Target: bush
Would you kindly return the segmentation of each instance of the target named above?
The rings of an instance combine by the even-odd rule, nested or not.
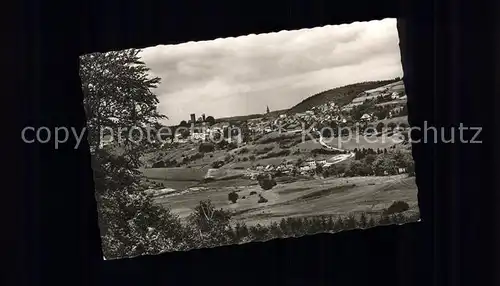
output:
[[[245,162],[247,162],[249,160],[248,157],[243,157],[242,161],[243,160]]]
[[[413,161],[407,168],[408,175],[411,177],[414,177],[415,175],[415,167]]]
[[[248,157],[251,161],[255,161],[256,159],[255,155],[251,155]]]
[[[403,212],[409,210],[409,205],[405,202],[401,201],[397,201],[393,203],[392,202],[391,206],[384,211],[384,214],[389,215]]]
[[[228,150],[232,150],[237,148],[238,147],[236,143],[232,142],[228,144],[227,147]]]
[[[262,174],[257,177],[260,187],[264,190],[269,190],[276,186],[277,184],[273,177],[269,174]]]
[[[222,167],[225,163],[222,161],[217,161],[213,162],[211,166],[213,167],[211,168],[217,168],[215,169]]]
[[[276,181],[273,179],[269,180],[265,180],[260,182],[259,183],[262,189],[266,190],[270,190],[271,189],[275,186],[277,185]]]
[[[211,177],[206,177],[208,178],[204,178],[202,181],[203,183],[207,183],[215,181],[215,179]]]
[[[233,191],[229,193],[228,196],[228,200],[232,202],[232,203],[236,203],[239,197],[239,195],[234,191]]]
[[[258,193],[255,191],[251,191],[249,194],[250,196],[255,195]]]
[[[269,201],[261,195],[259,195],[259,198],[258,203],[266,203]]]
[[[388,126],[389,130],[392,130],[390,131],[394,130],[397,126],[398,125],[394,122],[389,122],[387,126]]]
[[[254,154],[260,155],[265,154],[274,149],[274,147],[264,147],[264,148],[253,151],[256,153]]]
[[[248,151],[248,148],[245,147],[241,149],[241,151],[240,149],[238,153],[240,154],[244,154],[248,153],[249,149]]]
[[[364,176],[368,176],[373,174],[373,171],[372,166],[361,161],[352,161],[348,166],[345,171],[345,177]]]
[[[163,161],[160,161],[156,162],[152,164],[152,168],[164,168],[165,166],[165,162]]]
[[[215,149],[215,145],[212,143],[201,143],[198,149],[200,153],[206,153],[213,152]]]
[[[313,156],[320,155],[334,155],[341,154],[341,152],[336,150],[329,150],[320,148],[316,148],[310,151]]]
[[[359,221],[359,227],[364,228],[366,228],[368,225],[368,220],[365,214],[366,213],[362,213]]]

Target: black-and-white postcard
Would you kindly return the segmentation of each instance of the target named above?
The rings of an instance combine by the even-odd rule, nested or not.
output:
[[[80,71],[87,122],[88,138],[91,150],[102,243],[105,260],[283,238],[418,221],[419,214],[405,92],[396,19],[373,21],[202,41],[84,55],[80,59]]]

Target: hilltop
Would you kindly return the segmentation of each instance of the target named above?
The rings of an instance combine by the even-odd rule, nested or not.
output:
[[[288,110],[287,113],[291,114],[300,113],[304,112],[313,108],[313,107],[321,105],[332,101],[336,104],[340,106],[348,104],[361,93],[365,91],[374,89],[397,82],[401,80],[400,78],[395,78],[395,79],[379,81],[363,82],[335,88],[325,91],[319,93],[311,96],[301,102]]]
[[[357,83],[327,90],[311,96],[289,109],[275,110],[269,113],[253,114],[216,118],[216,123],[244,121],[264,117],[276,117],[282,114],[292,114],[304,112],[311,109],[313,107],[334,101],[336,105],[343,106],[348,104],[361,93],[367,91],[372,90],[399,82],[401,78],[395,78],[395,79]]]

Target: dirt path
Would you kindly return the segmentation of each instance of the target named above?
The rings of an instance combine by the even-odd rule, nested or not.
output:
[[[351,152],[348,154],[336,155],[330,158],[329,160],[334,161],[330,163],[332,164],[337,164],[342,162],[346,160],[355,156],[356,155],[352,152]],[[324,142],[322,134],[318,131],[318,135],[320,136],[319,143],[325,148],[329,150],[332,150],[341,152],[345,152],[347,150],[345,150],[331,146]]]

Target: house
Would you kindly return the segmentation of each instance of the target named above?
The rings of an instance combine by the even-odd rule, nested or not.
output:
[[[328,162],[325,160],[320,160],[315,163],[322,165],[324,165]]]
[[[365,114],[362,115],[361,120],[364,121],[370,121],[371,119],[371,115],[365,113]]]
[[[314,160],[307,160],[305,163],[305,165],[311,167],[311,168],[315,168],[316,166],[316,161]]]
[[[195,140],[204,140],[206,136],[206,134],[205,133],[195,132],[192,135],[192,139]]]
[[[300,166],[300,171],[305,172],[312,170],[312,167],[310,166],[302,166],[301,168]]]

